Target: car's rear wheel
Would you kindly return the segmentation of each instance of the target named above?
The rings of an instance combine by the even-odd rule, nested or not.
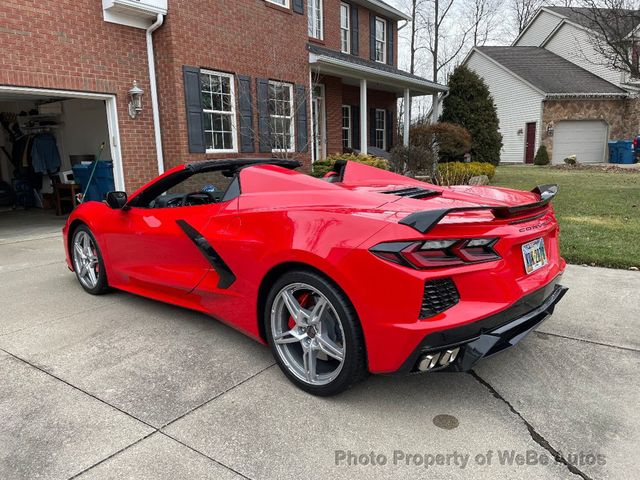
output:
[[[332,282],[320,275],[309,271],[293,271],[285,274],[276,281],[268,295],[265,311],[265,328],[268,342],[281,369],[296,386],[310,393],[325,396],[340,393],[367,375],[364,340],[355,310],[346,297]]]
[[[104,293],[108,290],[108,285],[102,255],[95,238],[87,226],[81,224],[74,232],[71,247],[71,253],[73,261],[74,270],[78,280],[84,290],[91,294],[98,295]]]

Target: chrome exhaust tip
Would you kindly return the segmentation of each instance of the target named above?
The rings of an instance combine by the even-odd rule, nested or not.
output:
[[[458,348],[447,350],[441,355],[440,361],[440,365],[445,366],[450,364],[450,363],[454,362],[458,355],[460,349],[458,346]]]
[[[429,371],[438,366],[444,367],[449,365],[454,362],[458,355],[461,347],[458,347],[453,349],[449,349],[443,352],[439,352],[423,355],[420,359],[417,365],[417,369],[422,372]]]
[[[441,353],[435,353],[433,354],[424,355],[420,360],[418,364],[418,371],[427,371],[433,369],[438,363],[439,358]]]

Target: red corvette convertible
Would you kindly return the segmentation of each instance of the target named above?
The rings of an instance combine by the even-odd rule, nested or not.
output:
[[[558,248],[559,230],[550,201],[557,191],[557,185],[540,185],[530,192],[478,186],[439,187],[354,162],[338,162],[330,177],[320,180],[294,170],[300,163],[286,160],[235,159],[202,161],[174,168],[128,196],[123,192],[109,192],[105,202],[87,202],[74,211],[63,229],[68,265],[88,293],[100,295],[112,287],[210,314],[269,346],[285,375],[299,387],[315,395],[338,394],[368,374],[438,371],[469,371],[478,360],[512,346],[548,317],[567,289],[558,283],[565,265]]]

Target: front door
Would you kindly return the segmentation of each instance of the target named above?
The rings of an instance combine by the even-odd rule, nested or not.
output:
[[[313,88],[312,103],[313,140],[312,147],[313,161],[322,161],[326,156],[326,147],[325,115],[324,94],[324,85],[318,85]]]
[[[533,164],[534,160],[535,152],[536,126],[536,122],[526,123],[526,133],[525,156],[525,163],[529,164]]]

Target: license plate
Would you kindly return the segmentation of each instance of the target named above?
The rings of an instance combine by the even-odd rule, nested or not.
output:
[[[548,262],[543,238],[539,238],[537,239],[522,245],[522,252],[526,274],[530,274],[546,265]]]

